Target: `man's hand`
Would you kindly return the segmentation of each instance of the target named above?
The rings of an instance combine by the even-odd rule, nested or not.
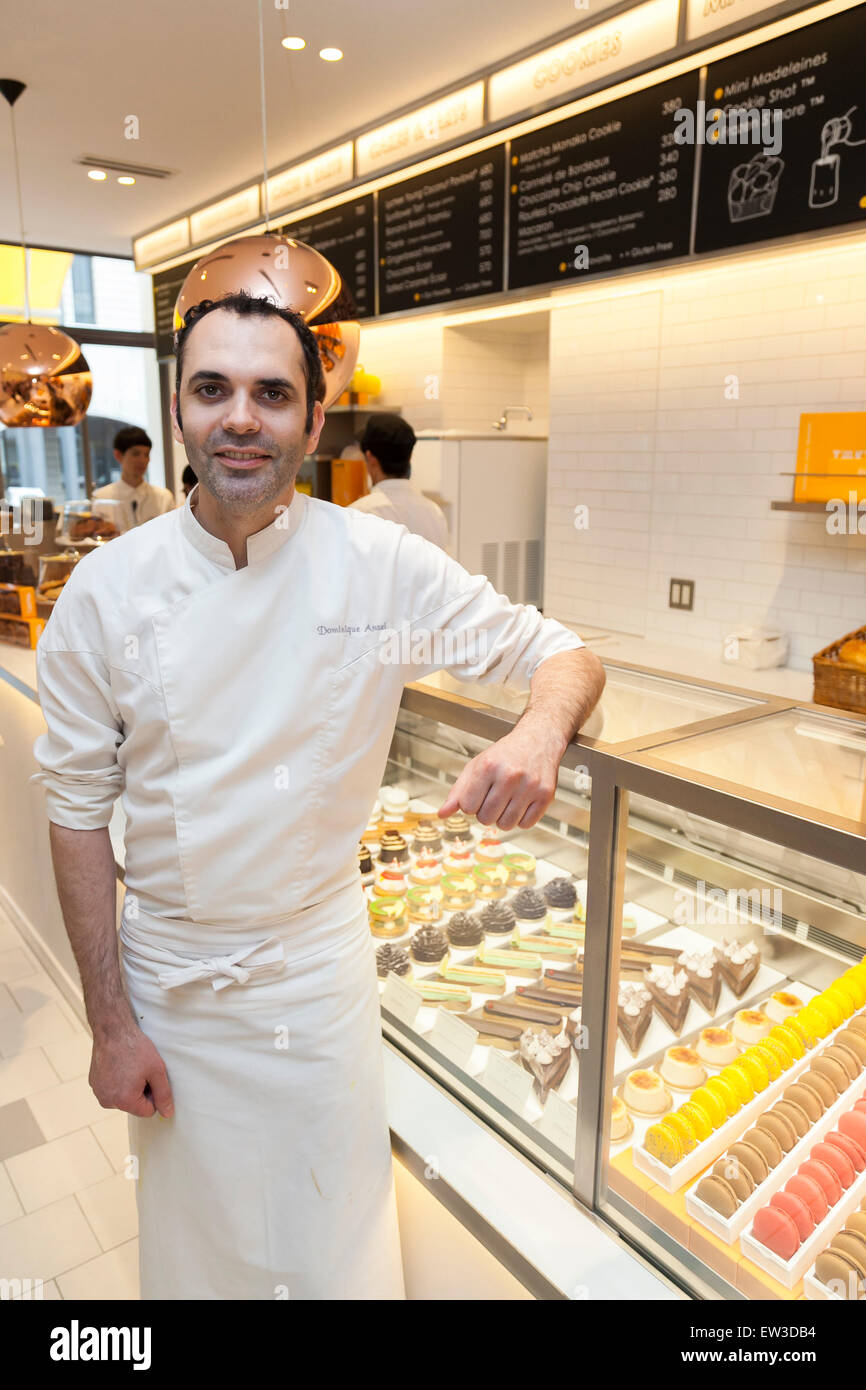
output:
[[[165,1065],[154,1044],[132,1021],[127,1027],[94,1040],[89,1082],[99,1103],[106,1108],[115,1108],[144,1119],[158,1113],[167,1118],[174,1114],[172,1093]]]
[[[521,721],[513,730],[467,763],[438,812],[439,817],[446,817],[461,809],[474,816],[483,824],[497,824],[502,830],[527,829],[534,825],[546,811],[556,792],[558,768],[567,744],[555,732],[541,728],[535,723]]]

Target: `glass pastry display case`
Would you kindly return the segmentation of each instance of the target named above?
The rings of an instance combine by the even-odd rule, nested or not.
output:
[[[525,701],[509,705],[486,686],[469,687],[440,674],[404,692],[382,789],[358,855],[379,967],[383,1029],[388,1041],[546,1173],[693,1297],[849,1299],[866,1291],[866,1061],[866,778],[866,720],[737,692],[690,686],[672,694],[688,717],[669,721],[667,679],[625,671],[611,702],[604,692],[604,735],[573,741],[562,760],[556,797],[544,818],[529,831],[498,832],[460,813],[443,822],[435,814],[466,762],[510,730]]]

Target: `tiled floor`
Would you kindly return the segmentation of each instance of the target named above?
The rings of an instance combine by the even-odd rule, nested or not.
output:
[[[8,919],[0,910],[0,1280],[22,1282],[0,1284],[0,1297],[27,1295],[27,1282],[41,1279],[44,1299],[135,1299],[139,1298],[136,1206],[133,1182],[122,1175],[129,1142],[125,1114],[100,1108],[86,1081],[90,1063],[90,1037]]]

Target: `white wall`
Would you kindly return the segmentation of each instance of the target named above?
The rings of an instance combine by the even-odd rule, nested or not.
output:
[[[800,412],[863,410],[866,398],[866,242],[851,237],[724,260],[587,288],[579,303],[551,312],[550,425],[545,612],[576,624],[591,623],[717,652],[725,635],[740,624],[778,624],[792,637],[791,665],[807,670],[814,651],[866,621],[866,536],[828,534],[825,516],[771,512],[770,499],[790,500],[798,434]],[[695,579],[695,606],[692,614],[667,608],[670,577]],[[589,506],[589,530],[574,529],[576,504]],[[732,389],[729,377],[737,377],[739,398],[726,398]]]

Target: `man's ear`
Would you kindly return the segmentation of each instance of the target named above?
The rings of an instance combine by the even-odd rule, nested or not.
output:
[[[172,434],[175,441],[181,444],[183,443],[183,436],[177,421],[177,394],[175,390],[172,395],[170,411],[172,422]]]
[[[306,449],[306,454],[310,455],[314,452],[318,444],[319,438],[325,422],[325,413],[321,402],[316,401],[314,405],[312,426],[307,436]]]
[[[115,460],[122,465],[123,455],[120,450],[114,448],[113,453]]]

